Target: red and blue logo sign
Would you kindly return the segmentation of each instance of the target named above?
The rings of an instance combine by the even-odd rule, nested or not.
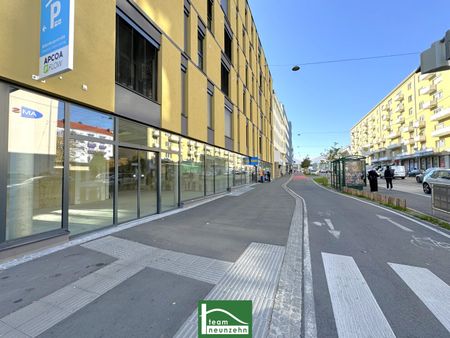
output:
[[[43,114],[33,109],[25,107],[22,106],[21,109],[17,108],[16,107],[12,108],[12,112],[20,114],[20,116],[24,118],[35,119],[39,119],[43,117]]]

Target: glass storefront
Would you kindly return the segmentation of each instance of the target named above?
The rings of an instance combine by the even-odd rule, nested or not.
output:
[[[219,148],[215,148],[215,193],[219,193],[224,192],[228,189],[229,185],[228,173],[229,163],[229,152],[225,150]]]
[[[184,201],[227,191],[230,187],[250,183],[253,167],[248,166],[246,157],[215,147],[108,114],[10,86],[10,92],[1,94],[9,97],[8,126],[8,171],[0,174],[7,177],[6,198],[0,201],[7,208],[0,229],[0,241],[9,241],[51,231],[67,231],[72,235],[84,233],[176,208]]]
[[[69,189],[69,227],[71,234],[76,234],[97,229],[106,226],[113,224],[114,171],[114,158],[113,145],[103,143],[70,139],[70,162],[69,166],[70,170]]]
[[[181,141],[181,200],[185,201],[204,196],[205,191],[204,188],[204,145],[199,142],[183,138]]]
[[[161,153],[161,211],[166,211],[178,207],[178,188],[179,154]]]
[[[205,191],[206,195],[210,195],[214,194],[214,178],[215,168],[214,147],[208,146],[206,146],[205,151]]]
[[[6,240],[14,239],[61,228],[62,206],[62,197],[64,130],[64,103],[60,101],[27,91],[13,88],[9,93],[8,134],[8,159],[6,213]]]
[[[112,142],[114,138],[114,120],[112,116],[100,113],[90,109],[76,105],[70,105],[70,115],[69,164],[69,199],[68,226],[72,235],[94,230],[113,224],[114,176],[114,146]]]
[[[145,151],[141,151],[134,149],[119,147],[118,182],[118,222],[120,223],[157,213],[157,164],[155,152]]]

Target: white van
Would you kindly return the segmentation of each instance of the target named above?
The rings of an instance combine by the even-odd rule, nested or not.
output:
[[[391,170],[394,170],[394,178],[398,178],[405,179],[406,175],[407,175],[405,166],[393,166],[392,165]]]

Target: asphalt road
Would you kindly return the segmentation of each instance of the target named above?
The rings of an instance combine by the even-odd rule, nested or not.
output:
[[[450,233],[443,230],[434,231],[400,215],[374,205],[326,190],[304,177],[296,176],[288,186],[295,192],[304,198],[307,209],[315,311],[318,337],[450,337]]]

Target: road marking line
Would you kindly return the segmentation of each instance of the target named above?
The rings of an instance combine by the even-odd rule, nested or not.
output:
[[[318,221],[312,223],[315,224],[317,226],[321,227],[322,225],[322,223],[320,222],[316,222]]]
[[[330,219],[325,219],[326,224],[327,224],[330,229],[328,230],[330,234],[331,234],[337,239],[339,239],[341,231],[337,230],[335,230],[334,225],[332,223]]]
[[[363,200],[338,192],[332,190],[328,188],[324,187],[312,180],[313,183],[317,186],[327,191],[338,195],[344,197],[351,199],[353,199],[361,203],[369,205],[386,211],[397,215],[412,222],[422,226],[441,235],[445,237],[450,238],[450,234],[446,233],[435,228],[429,225],[423,223],[410,217],[404,215],[395,211]]]
[[[329,290],[337,329],[339,337],[395,337],[395,336],[381,309],[375,299],[369,287],[352,257],[326,253],[322,252],[322,257]]]
[[[289,179],[284,185],[285,190],[292,196],[297,198],[302,202],[303,208],[303,220],[304,224],[303,237],[303,248],[304,252],[303,261],[303,292],[304,300],[303,304],[304,322],[304,337],[317,337],[317,326],[316,321],[314,297],[312,275],[311,259],[309,239],[309,232],[308,213],[305,199],[287,186],[291,179]]]
[[[399,228],[405,231],[409,232],[413,232],[413,230],[409,229],[409,228],[398,223],[385,216],[379,215],[377,213],[377,216],[379,219],[386,220]]]
[[[400,264],[388,263],[391,267],[409,287],[419,298],[450,333],[450,287],[428,269]]]

